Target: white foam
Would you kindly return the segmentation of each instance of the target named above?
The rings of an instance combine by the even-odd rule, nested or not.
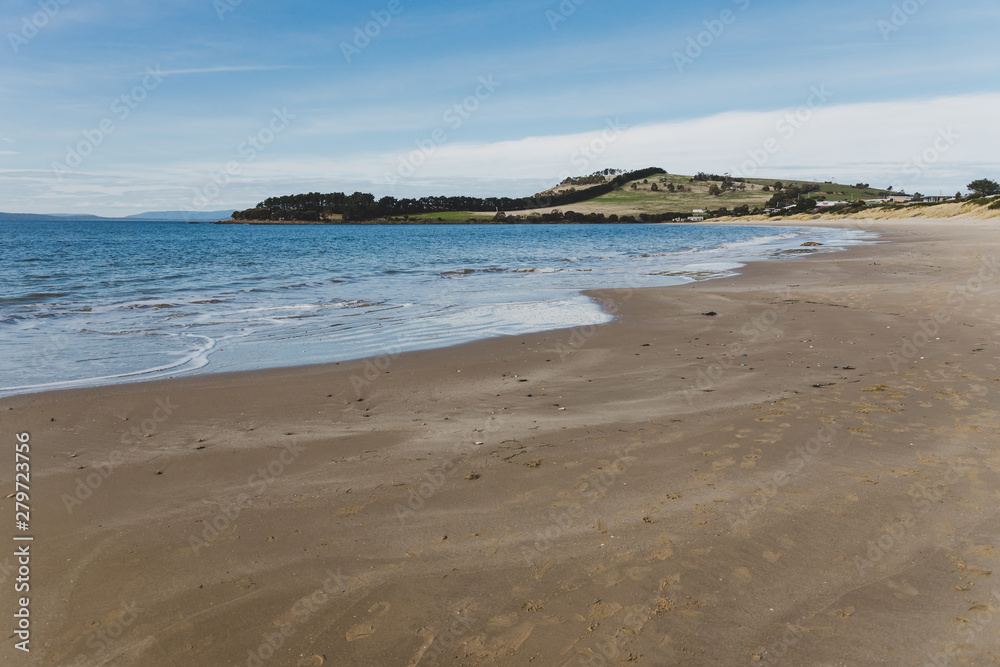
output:
[[[124,381],[135,379],[150,380],[182,372],[189,372],[207,366],[209,362],[209,355],[218,342],[208,337],[189,334],[182,334],[186,337],[203,339],[206,343],[194,351],[183,353],[182,357],[175,363],[124,373],[84,378],[73,380],[0,388],[0,394],[22,393],[95,386],[107,384],[114,384]]]

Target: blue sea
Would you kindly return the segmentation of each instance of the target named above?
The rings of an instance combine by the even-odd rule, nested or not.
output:
[[[806,240],[820,242],[826,252],[872,238],[859,231],[810,228],[694,225],[350,226],[244,226],[176,223],[0,221],[0,396],[69,387],[92,386],[165,377],[321,363],[451,345],[478,339],[608,322],[613,318],[580,292],[592,288],[662,286],[727,275],[749,260],[796,258]]]

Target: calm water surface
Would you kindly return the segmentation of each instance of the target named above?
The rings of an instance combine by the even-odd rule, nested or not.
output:
[[[795,257],[804,241],[822,242],[826,251],[863,241],[865,233],[847,230],[695,225],[354,226],[242,226],[176,223],[0,221],[0,395],[199,373],[255,369],[335,361],[453,344],[483,338],[605,322],[612,318],[579,292],[590,288],[669,285],[723,275],[752,259]]]

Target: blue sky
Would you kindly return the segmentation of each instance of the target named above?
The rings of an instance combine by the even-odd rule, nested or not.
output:
[[[564,176],[603,169],[660,166],[674,172],[714,171],[770,178],[811,177],[951,194],[976,177],[998,178],[1000,82],[999,6],[996,0],[808,3],[754,0],[614,4],[597,0],[513,0],[497,3],[378,0],[371,2],[268,2],[264,0],[180,0],[168,3],[76,0],[0,0],[0,211],[128,214],[149,210],[211,210],[245,208],[268,196],[309,191],[363,191],[400,196],[439,194],[532,194]]]

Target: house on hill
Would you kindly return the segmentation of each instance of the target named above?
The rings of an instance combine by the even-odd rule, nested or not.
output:
[[[884,204],[897,203],[908,203],[913,200],[913,196],[903,193],[893,193],[889,192],[878,199],[872,199],[864,200],[864,203],[869,206],[876,206]]]
[[[882,199],[887,203],[906,203],[912,200],[914,196],[903,193],[890,193]]]

